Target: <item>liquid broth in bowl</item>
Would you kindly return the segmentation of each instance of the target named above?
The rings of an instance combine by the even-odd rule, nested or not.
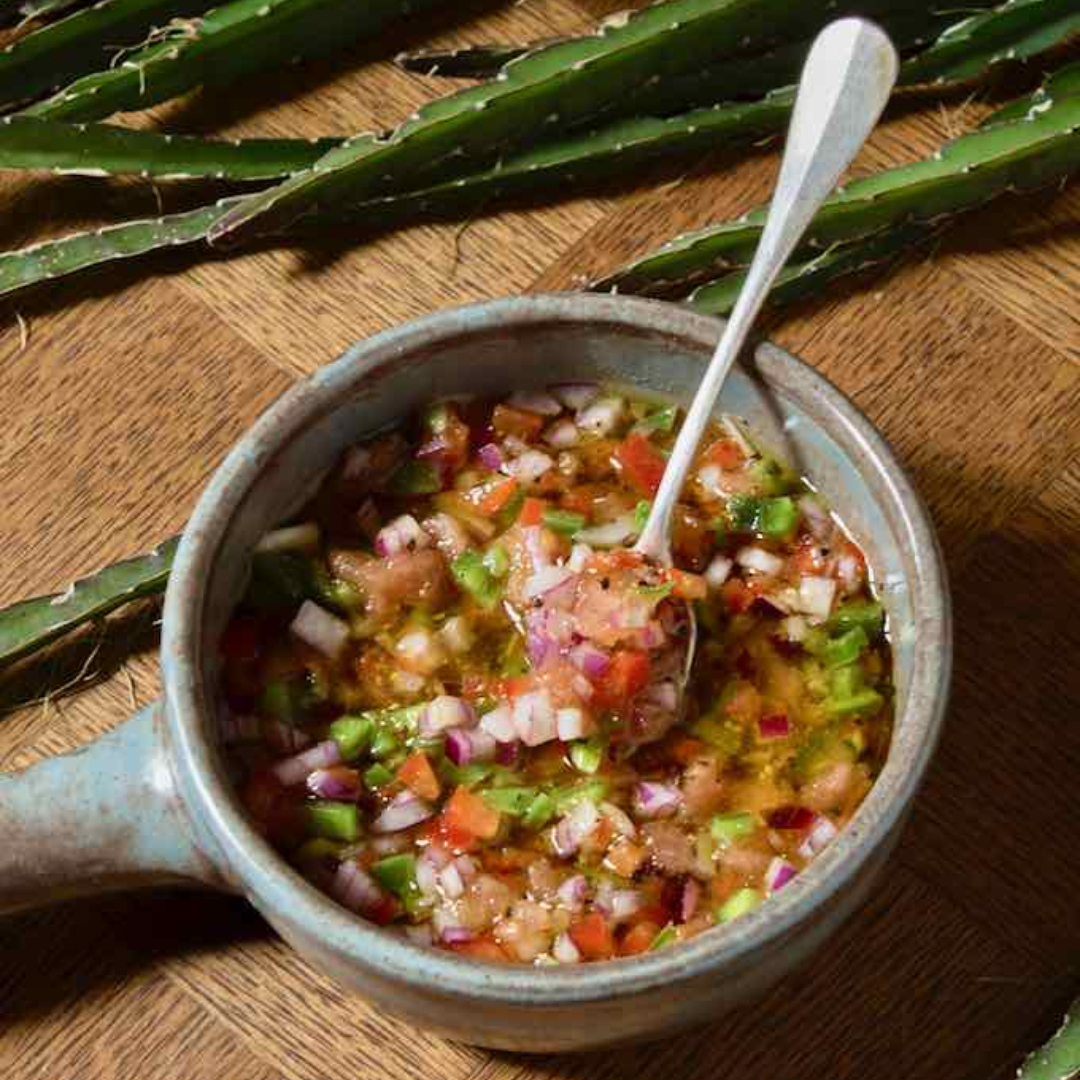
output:
[[[873,597],[864,555],[806,483],[761,447],[741,422],[728,417],[709,431],[675,516],[672,570],[652,566],[632,552],[681,420],[678,406],[583,383],[512,395],[503,401],[438,401],[407,425],[349,449],[304,513],[257,545],[250,584],[221,641],[226,715],[223,732],[242,800],[264,836],[311,881],[363,918],[398,926],[415,941],[489,961],[546,964],[602,960],[667,947],[753,910],[808,865],[850,820],[885,761],[892,721],[891,666],[882,607]],[[684,687],[688,603],[696,609],[698,634],[695,664]]]

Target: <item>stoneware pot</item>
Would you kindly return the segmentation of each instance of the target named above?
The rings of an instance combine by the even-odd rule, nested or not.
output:
[[[572,1050],[660,1037],[746,1001],[804,962],[863,900],[894,845],[935,746],[947,699],[951,654],[950,607],[939,549],[922,503],[889,449],[867,420],[823,378],[787,353],[765,343],[729,380],[722,409],[746,417],[764,442],[810,477],[865,547],[890,619],[898,699],[894,740],[883,773],[849,826],[802,875],[753,913],[674,948],[598,964],[543,968],[491,965],[416,946],[349,914],[293,871],[250,826],[227,780],[217,740],[216,642],[245,583],[249,553],[259,536],[297,509],[346,447],[438,396],[464,393],[494,394],[553,382],[600,378],[689,398],[718,337],[720,322],[671,305],[628,298],[572,294],[505,299],[435,314],[365,340],[281,397],[234,448],[202,494],[183,536],[166,596],[162,640],[163,698],[87,748],[0,780],[0,911],[97,890],[183,881],[242,894],[311,964],[411,1023],[472,1044],[516,1050]]]

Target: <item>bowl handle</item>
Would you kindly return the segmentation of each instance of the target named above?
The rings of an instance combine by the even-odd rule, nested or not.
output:
[[[179,800],[167,754],[162,703],[158,700],[136,713],[128,721],[85,748],[37,764],[18,774],[0,775],[0,913],[91,893],[140,886],[185,883],[227,888],[216,866],[197,845],[188,817]]]

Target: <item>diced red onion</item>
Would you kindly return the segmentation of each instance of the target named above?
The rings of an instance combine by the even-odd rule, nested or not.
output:
[[[570,555],[566,563],[567,566],[576,573],[580,573],[585,567],[593,553],[587,544],[581,543],[574,543],[572,547]]]
[[[577,444],[580,439],[580,433],[576,425],[569,418],[555,422],[543,434],[544,441],[556,449],[566,449]]]
[[[545,603],[550,595],[575,585],[577,576],[568,567],[549,565],[539,569],[525,581],[525,595],[527,599],[545,598]],[[558,600],[558,596],[551,598]]]
[[[519,457],[503,464],[503,471],[521,483],[527,484],[537,480],[553,467],[554,461],[549,455],[537,450],[528,450]]]
[[[576,411],[584,408],[597,398],[599,387],[596,383],[562,383],[549,386],[551,392],[566,408]]]
[[[562,405],[550,394],[544,391],[536,390],[520,390],[514,392],[507,400],[507,404],[511,407],[549,417],[557,416],[562,410]]]
[[[600,813],[609,821],[615,832],[624,837],[631,838],[636,836],[637,830],[632,820],[621,808],[610,802],[602,802],[599,807]]]
[[[512,741],[496,741],[495,761],[500,765],[508,767],[513,767],[517,765],[521,752],[521,743],[515,739]]]
[[[293,635],[330,659],[337,659],[348,641],[351,632],[348,623],[327,611],[311,600],[304,600],[289,628]]]
[[[327,768],[338,764],[341,760],[340,750],[336,741],[329,740],[319,743],[301,753],[278,762],[272,769],[274,775],[284,786],[290,787],[303,782],[314,770]]]
[[[393,833],[409,828],[431,817],[434,811],[428,804],[409,793],[402,792],[376,817],[372,824],[372,830],[377,833]]]
[[[469,730],[458,728],[447,732],[445,746],[447,756],[456,766],[463,766],[472,762],[481,762],[493,760],[496,753],[496,740],[492,735],[480,728]]]
[[[513,720],[516,734],[526,746],[534,747],[556,739],[555,712],[547,691],[536,691],[521,695],[515,699],[513,706]]]
[[[375,879],[352,860],[348,858],[339,865],[331,887],[331,893],[336,900],[350,910],[366,915],[372,914],[383,903],[385,895]]]
[[[674,682],[666,681],[650,685],[646,692],[646,699],[667,711],[675,711],[678,706],[678,688]]]
[[[771,860],[766,870],[764,878],[767,889],[771,894],[777,892],[793,879],[797,874],[796,868],[778,855]]]
[[[784,563],[782,558],[756,545],[748,545],[738,550],[736,554],[736,561],[743,567],[754,572],[770,575],[778,575],[783,568]]]
[[[453,856],[446,849],[436,842],[430,842],[423,851],[422,858],[426,861],[431,863],[436,869],[440,869],[449,862],[453,860]]]
[[[470,704],[462,699],[446,695],[440,695],[430,702],[422,711],[418,720],[418,730],[421,737],[427,739],[433,738],[451,728],[470,727],[476,723],[475,713]]]
[[[831,578],[807,575],[802,577],[799,584],[799,601],[801,609],[804,613],[818,619],[825,620],[830,614],[836,590],[836,582]]]
[[[499,706],[482,716],[479,724],[480,728],[495,738],[499,743],[506,744],[515,743],[518,737],[514,722],[512,706],[503,704]]]
[[[320,798],[341,801],[356,801],[360,794],[359,774],[356,770],[333,767],[329,769],[316,769],[307,776],[306,784],[310,792]]]
[[[440,937],[444,944],[459,944],[473,941],[474,935],[472,931],[462,926],[447,926],[441,932]]]
[[[589,678],[594,679],[602,677],[610,666],[611,660],[609,654],[589,642],[583,642],[571,649],[568,655],[571,662]]]
[[[403,927],[404,934],[408,940],[414,944],[422,946],[431,946],[433,942],[433,936],[430,923],[425,922],[417,924],[408,924]]]
[[[415,876],[418,888],[424,896],[430,898],[438,895],[439,872],[435,865],[427,858],[422,857],[416,860]]]
[[[595,692],[593,685],[585,675],[580,673],[575,673],[571,679],[571,688],[581,701],[585,702],[590,700],[593,696]]]
[[[262,724],[263,738],[267,745],[278,752],[289,753],[300,751],[309,745],[312,741],[311,737],[305,732],[291,725],[276,721],[272,721]]]
[[[517,457],[527,452],[531,449],[527,442],[513,434],[508,434],[503,438],[504,464],[508,457]]]
[[[719,589],[729,577],[734,565],[733,560],[723,555],[715,555],[704,572],[704,576],[710,588]]]
[[[531,620],[527,630],[526,637],[526,648],[531,665],[534,670],[541,668],[549,657],[557,655],[559,650],[557,643],[542,629],[542,620]],[[541,625],[536,625],[537,621]]]
[[[255,552],[259,554],[301,551],[310,551],[318,547],[320,536],[319,526],[312,521],[284,527],[270,531],[263,535],[255,546]]]
[[[610,917],[617,922],[625,920],[635,914],[642,907],[642,898],[636,890],[626,889],[617,889],[610,894]]]
[[[538,526],[527,526],[523,531],[525,546],[535,571],[551,565],[551,560],[544,542],[544,531]]]
[[[553,832],[553,844],[557,855],[564,858],[576,853],[584,840],[588,837],[599,822],[599,813],[594,803],[587,799],[581,799],[566,816],[559,821]]]
[[[595,730],[595,726],[589,716],[581,709],[572,707],[565,707],[557,710],[556,715],[557,737],[564,742],[579,739],[585,738]]]
[[[400,832],[375,835],[369,841],[369,845],[373,853],[380,857],[401,853],[412,847],[412,840],[407,834]]]
[[[433,539],[437,548],[451,561],[465,552],[471,545],[469,536],[464,527],[458,520],[448,514],[440,512],[425,519],[421,525],[425,533]]]
[[[680,924],[684,924],[690,920],[696,912],[701,895],[701,886],[695,878],[688,876],[685,880],[682,892],[678,914],[676,921]]]
[[[761,738],[766,740],[786,738],[790,735],[790,723],[787,715],[783,713],[775,713],[760,717],[758,721],[758,731]]]
[[[488,443],[483,446],[477,451],[477,455],[482,464],[488,469],[492,471],[499,471],[505,462],[505,458],[501,449],[496,443]]]
[[[820,541],[827,541],[831,536],[834,528],[832,520],[828,512],[814,496],[804,495],[798,499],[797,506],[807,523],[811,536]]]
[[[560,903],[572,911],[578,911],[583,908],[587,893],[587,881],[583,875],[578,874],[568,878],[560,884],[557,890],[557,896]]]
[[[636,534],[636,524],[633,515],[624,515],[610,522],[580,530],[575,534],[575,538],[585,544],[595,547],[614,547],[622,544]]]
[[[568,964],[580,962],[581,957],[580,952],[567,932],[562,932],[556,938],[552,947],[552,955],[560,964]]]
[[[477,866],[473,859],[467,855],[459,855],[453,860],[457,868],[463,879],[467,880],[477,874]]]
[[[376,553],[383,557],[388,557],[404,552],[417,550],[431,546],[432,539],[411,514],[403,514],[391,521],[378,532],[374,545]]]
[[[809,860],[822,851],[838,834],[837,826],[825,815],[817,815],[813,824],[797,850],[799,855]]]
[[[642,781],[635,785],[633,800],[634,809],[639,817],[650,818],[658,818],[670,816],[676,812],[681,804],[682,798],[680,791],[671,785],[648,781]]]
[[[450,900],[460,899],[466,889],[459,870],[455,863],[451,862],[438,873],[438,880],[445,896]]]
[[[446,654],[440,642],[431,631],[423,626],[405,633],[394,646],[395,652],[403,667],[416,674],[431,675],[446,662]]]
[[[639,647],[647,651],[652,651],[658,649],[664,645],[667,639],[661,624],[656,620],[649,620],[637,635],[637,642]]]
[[[625,403],[621,398],[610,397],[598,399],[578,412],[576,418],[578,426],[594,435],[603,436],[610,435],[622,418],[625,410]]]
[[[709,463],[698,470],[697,477],[702,486],[709,495],[719,497],[724,494],[723,479],[723,471],[717,464]]]

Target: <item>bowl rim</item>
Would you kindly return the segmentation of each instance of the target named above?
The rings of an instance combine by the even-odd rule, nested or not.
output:
[[[823,376],[781,348],[764,341],[755,348],[755,378],[830,419],[826,429],[883,482],[899,518],[893,523],[912,559],[914,578],[909,583],[919,622],[912,676],[903,714],[905,726],[917,736],[903,762],[892,754],[852,822],[812,865],[761,908],[718,932],[708,931],[672,949],[590,964],[539,967],[485,963],[416,944],[352,915],[293,870],[251,826],[215,762],[215,750],[204,735],[202,717],[211,710],[213,698],[202,684],[202,628],[211,571],[233,514],[282,446],[341,406],[369,380],[394,377],[387,369],[413,350],[437,354],[439,345],[467,337],[569,324],[651,334],[708,354],[722,329],[721,321],[662,301],[581,293],[556,293],[504,298],[434,312],[364,339],[284,393],[242,436],[208,482],[190,519],[175,558],[163,613],[162,664],[174,766],[191,810],[224,858],[225,871],[272,922],[284,922],[307,941],[319,941],[352,969],[429,994],[441,991],[470,1000],[553,1007],[635,995],[715,972],[812,923],[815,911],[850,882],[903,820],[937,744],[947,702],[952,659],[951,608],[942,554],[923,502],[883,438],[855,406]]]

